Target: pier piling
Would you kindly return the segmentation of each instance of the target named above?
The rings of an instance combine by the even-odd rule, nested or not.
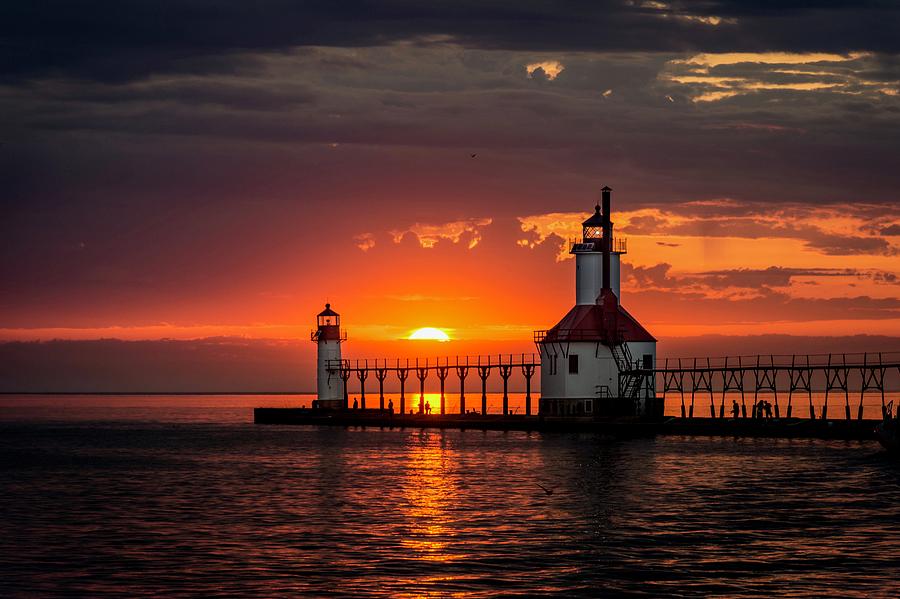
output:
[[[356,374],[360,384],[360,405],[361,409],[366,410],[365,382],[369,375],[368,360],[365,360],[365,368],[359,368],[359,363],[357,360],[357,367]]]
[[[375,376],[379,383],[379,409],[383,411],[385,409],[384,400],[384,382],[387,376],[387,368],[378,368],[376,360]]]
[[[445,381],[449,374],[449,366],[446,365],[437,367],[437,374],[440,384],[440,414],[445,416]]]
[[[508,381],[512,371],[512,356],[510,356],[510,363],[506,364],[502,364],[502,357],[498,358],[500,362],[499,367],[500,375],[502,379],[503,383],[502,408],[502,412],[504,416],[509,415]]]
[[[341,368],[339,375],[343,383],[343,405],[344,409],[349,409],[348,382],[351,375],[351,370],[348,368]]]
[[[477,367],[477,371],[482,383],[481,408],[481,415],[487,415],[487,393],[486,395],[487,380],[491,371],[491,359],[488,355],[487,361],[487,365],[481,365],[479,356],[479,363]]]
[[[465,381],[469,373],[468,358],[466,360],[466,364],[462,365],[459,363],[459,359],[457,356],[456,365],[456,372],[460,382],[460,389],[459,393],[460,397],[459,406],[459,412],[462,416],[466,413],[465,390]]]
[[[536,369],[536,365],[532,363],[530,364],[526,364],[524,354],[522,354],[522,373],[525,379],[526,386],[525,407],[525,412],[526,416],[531,416],[531,381]]]
[[[428,360],[426,359],[424,367],[419,367],[419,360],[416,358],[416,375],[420,383],[420,393],[418,414],[425,414],[425,404],[424,395],[425,381],[428,375]]]
[[[400,414],[406,414],[405,391],[405,383],[409,376],[408,359],[407,362],[406,367],[400,367],[398,358],[397,373],[400,384]]]

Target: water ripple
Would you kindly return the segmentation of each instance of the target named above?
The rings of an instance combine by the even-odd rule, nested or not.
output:
[[[348,596],[503,596],[627,594],[637,596],[897,597],[900,550],[900,468],[870,443],[686,438],[675,437],[612,443],[587,435],[481,432],[335,429],[131,420],[96,422],[76,418],[71,421],[0,421],[0,569],[0,594],[7,596]]]

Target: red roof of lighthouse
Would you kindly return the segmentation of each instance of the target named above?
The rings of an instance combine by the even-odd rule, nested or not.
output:
[[[600,341],[607,345],[625,342],[655,342],[656,340],[632,315],[619,305],[615,294],[605,289],[595,305],[576,305],[552,328],[547,331],[544,341],[548,342],[571,341]]]

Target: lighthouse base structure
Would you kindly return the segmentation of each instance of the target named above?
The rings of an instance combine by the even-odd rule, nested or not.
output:
[[[315,409],[322,410],[345,410],[346,402],[342,399],[340,400],[316,400]]]
[[[587,418],[652,416],[657,410],[653,377],[647,376],[637,389],[625,389],[630,384],[626,376],[620,376],[620,369],[623,365],[617,362],[612,349],[597,341],[548,342],[544,341],[542,349],[540,414],[546,417],[580,417]],[[651,369],[655,363],[656,353],[655,342],[636,341],[625,344],[621,354],[638,357],[637,363],[629,364],[629,368],[640,369],[645,363]]]
[[[539,414],[546,417],[583,418],[614,417],[662,417],[655,392],[656,339],[619,305],[617,295],[610,289],[604,289],[593,305],[576,304],[553,329],[535,332],[535,341],[541,353],[541,397]]]

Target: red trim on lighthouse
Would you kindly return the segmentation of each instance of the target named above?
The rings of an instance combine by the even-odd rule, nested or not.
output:
[[[605,344],[618,344],[624,342],[656,342],[655,338],[629,313],[619,305],[615,294],[605,289],[595,305],[575,305],[554,327],[547,331],[543,342],[575,341],[599,341]]]

